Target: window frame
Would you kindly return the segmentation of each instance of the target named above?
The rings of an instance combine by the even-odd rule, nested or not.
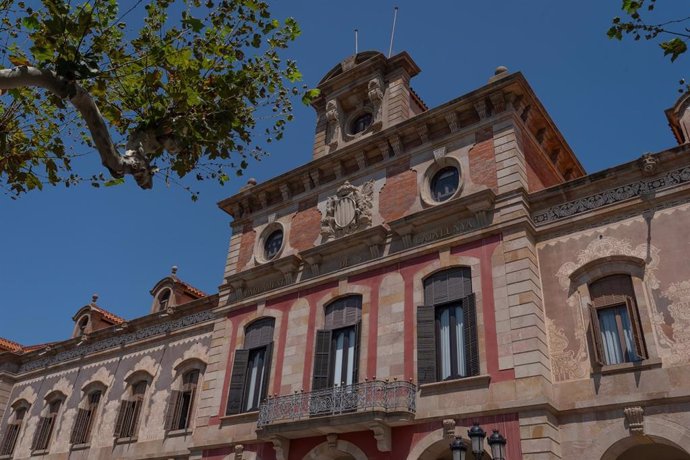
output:
[[[437,203],[443,203],[449,200],[454,196],[455,196],[460,186],[460,172],[459,168],[453,165],[446,165],[437,170],[431,177],[429,183],[429,190],[431,198]],[[439,176],[443,173],[450,170],[454,171],[455,180],[456,182],[454,190],[452,192],[441,195],[436,189],[439,180]]]
[[[165,416],[165,428],[166,434],[178,432],[191,432],[193,429],[194,419],[194,415],[198,393],[199,384],[202,378],[203,372],[202,367],[194,366],[196,367],[187,368],[180,372],[176,380],[179,381],[179,390],[172,390],[168,400]],[[197,374],[192,381],[186,381],[188,377]],[[185,411],[185,403],[187,407]],[[184,424],[182,422],[184,416]]]
[[[120,400],[120,407],[116,418],[113,436],[116,438],[116,442],[133,442],[137,439],[140,426],[140,421],[142,414],[142,408],[150,386],[153,381],[149,374],[141,375],[138,371],[134,375],[130,376],[127,391],[128,394],[127,399]],[[139,385],[144,385],[143,391],[137,393]]]
[[[34,434],[31,446],[32,455],[40,455],[49,451],[53,435],[54,435],[56,424],[59,419],[60,411],[66,398],[63,394],[54,392],[45,397],[46,405],[43,410],[38,422],[37,429]]]
[[[245,334],[243,347],[235,350],[225,415],[227,416],[257,411],[260,405],[267,398],[272,366],[272,354],[274,343],[276,318],[272,317],[260,317],[245,326]],[[265,349],[264,356],[261,391],[258,395],[258,402],[256,407],[248,407],[249,361],[250,354],[261,349]]]
[[[26,400],[19,400],[10,406],[13,411],[6,425],[2,438],[0,438],[0,458],[10,458],[13,456],[21,431],[25,419],[28,415],[29,410],[31,406]],[[21,412],[21,417],[17,416]]]
[[[417,306],[417,379],[419,385],[467,379],[480,375],[481,367],[479,344],[479,330],[477,318],[477,295],[472,288],[472,266],[461,266],[447,267],[430,274],[423,279],[424,305]],[[451,307],[457,307],[458,303],[463,310],[463,347],[465,366],[465,375],[461,375],[457,367],[457,353],[462,350],[455,338],[456,345],[455,350],[450,349],[451,367],[450,375],[444,378],[442,374],[442,361],[441,341],[438,319],[440,312]],[[435,292],[440,286],[444,286],[441,293]],[[457,373],[453,372],[454,366]]]
[[[84,395],[80,406],[87,406],[78,408],[77,414],[70,436],[70,445],[75,446],[90,445],[93,427],[102,401],[106,391],[106,386],[99,384],[95,385],[87,385],[83,391]],[[98,400],[93,402],[93,397],[98,393]]]

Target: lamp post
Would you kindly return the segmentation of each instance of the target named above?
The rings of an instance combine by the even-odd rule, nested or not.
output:
[[[505,460],[505,448],[507,441],[505,437],[501,435],[497,429],[494,429],[492,434],[489,436],[488,441],[491,451],[493,460]]]
[[[464,441],[461,437],[455,437],[451,443],[450,448],[452,455],[452,460],[465,460],[467,448]]]
[[[472,427],[468,431],[468,435],[471,441],[471,448],[474,455],[477,460],[481,459],[483,455],[484,450],[483,446],[483,442],[486,435],[485,431],[483,430],[477,422],[474,422]]]
[[[484,447],[483,445],[486,433],[476,421],[468,431],[471,450],[473,452],[475,460],[482,460],[484,453]],[[489,436],[487,441],[490,447],[492,460],[507,460],[505,455],[507,439],[501,435],[498,429],[493,429],[493,433]],[[467,450],[467,446],[464,440],[457,435],[450,444],[450,448],[452,455],[452,460],[465,460]]]

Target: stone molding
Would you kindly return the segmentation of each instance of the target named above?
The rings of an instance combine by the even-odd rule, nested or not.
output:
[[[82,358],[87,355],[107,350],[126,345],[156,336],[161,335],[211,320],[215,319],[215,314],[211,311],[202,311],[197,313],[174,319],[140,329],[136,331],[107,338],[107,339],[94,341],[76,348],[60,352],[51,356],[47,356],[37,359],[32,360],[20,366],[19,373],[25,373],[40,368],[54,365],[74,359]]]
[[[602,191],[585,197],[559,204],[532,214],[532,220],[536,226],[540,226],[563,219],[594,210],[626,200],[646,195],[664,189],[690,182],[690,166],[663,173],[653,178],[640,180]]]

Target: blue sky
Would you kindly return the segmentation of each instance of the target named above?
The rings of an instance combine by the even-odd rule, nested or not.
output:
[[[294,16],[304,32],[287,53],[298,61],[306,83],[314,86],[331,67],[354,51],[353,29],[359,29],[359,49],[387,51],[394,5],[400,6],[394,52],[407,50],[423,71],[411,83],[430,108],[484,85],[497,66],[504,65],[511,71],[522,71],[589,173],[638,158],[643,152],[663,150],[675,144],[663,112],[676,101],[679,78],[688,77],[689,56],[671,64],[654,43],[607,40],[606,33],[612,17],[619,14],[619,0],[564,2],[550,0],[432,1],[410,1],[350,0],[346,2],[294,0],[272,3],[275,17]],[[97,292],[100,305],[128,319],[147,314],[151,305],[150,288],[177,264],[180,278],[212,294],[221,282],[230,234],[230,218],[216,207],[217,201],[233,194],[252,176],[261,182],[310,160],[315,118],[311,108],[298,105],[284,140],[272,147],[272,155],[259,163],[252,163],[246,175],[222,187],[211,183],[200,184],[200,201],[193,203],[181,189],[158,182],[154,191],[140,191],[130,179],[126,185],[99,190],[86,185],[73,189],[49,188],[12,201],[0,195],[0,292],[0,335],[27,345],[68,338],[73,328],[71,316]],[[687,1],[657,1],[661,16],[687,17]],[[94,168],[99,164],[94,157],[85,167]]]

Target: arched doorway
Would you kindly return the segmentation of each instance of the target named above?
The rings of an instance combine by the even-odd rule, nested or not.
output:
[[[444,439],[436,442],[425,449],[423,453],[419,456],[419,460],[452,460],[452,455],[450,449],[450,440]],[[477,460],[473,453],[468,450],[466,453],[466,460]],[[486,452],[481,460],[489,459],[490,458]]]
[[[604,454],[600,460],[646,460],[650,459],[659,460],[690,460],[690,455],[682,448],[675,443],[667,439],[655,436],[646,435],[648,436],[631,436],[622,439],[612,445]]]
[[[367,460],[367,457],[362,450],[355,445],[349,442],[341,440],[338,440],[335,444],[323,443],[314,448],[305,456],[303,460]]]

